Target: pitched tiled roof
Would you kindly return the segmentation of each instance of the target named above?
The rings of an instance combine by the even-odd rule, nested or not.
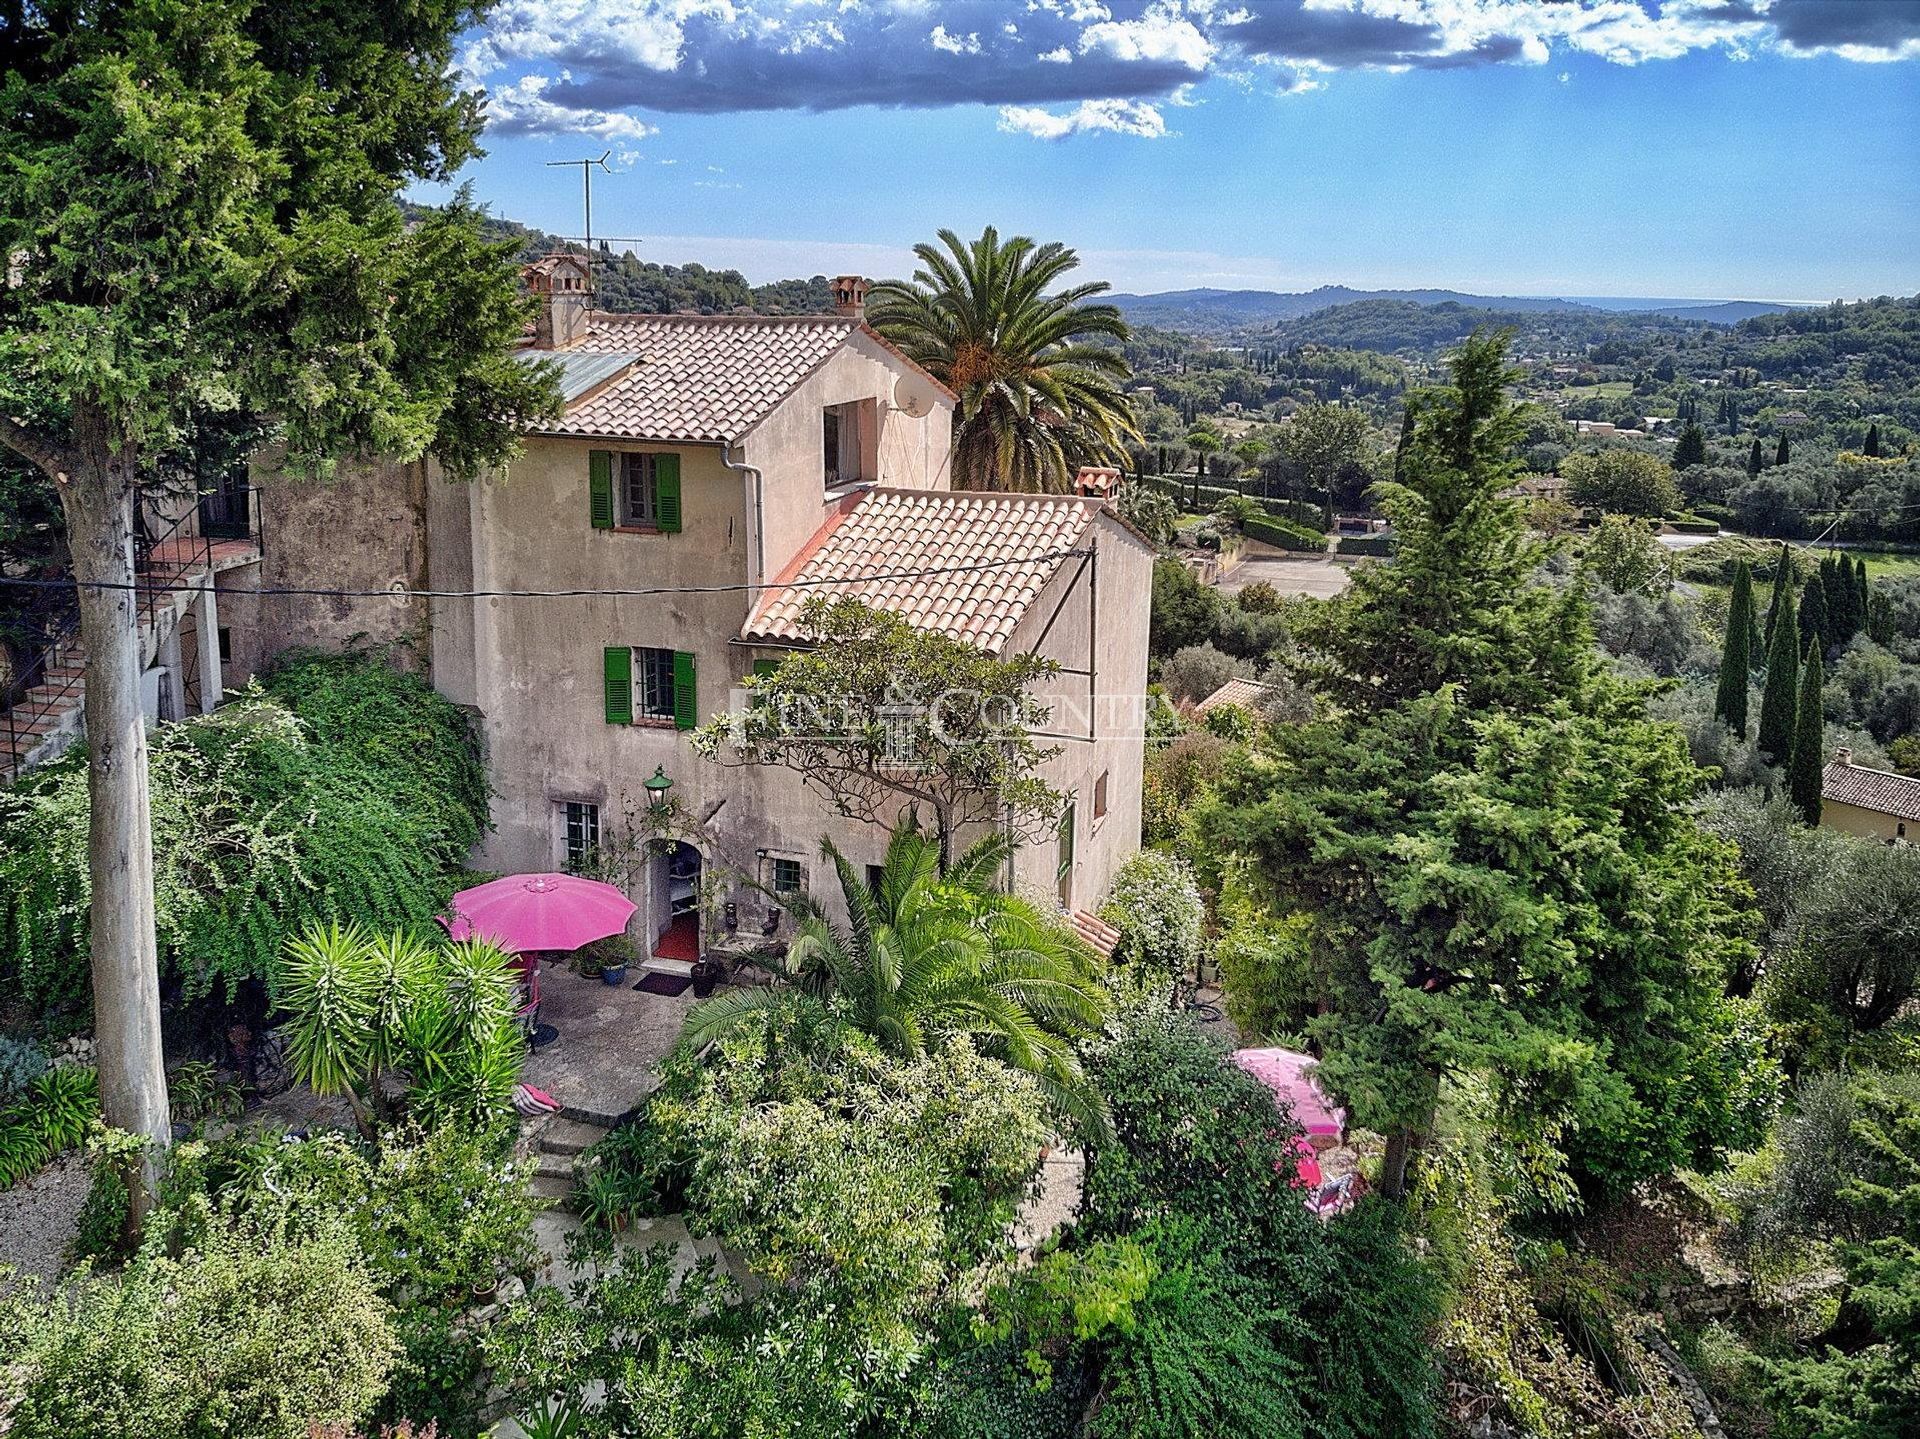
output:
[[[803,642],[808,638],[799,621],[802,608],[816,594],[848,595],[900,615],[912,624],[998,654],[1033,601],[1086,535],[1100,504],[1083,498],[968,492],[874,489],[852,496],[826,522],[763,597],[741,634],[748,641]],[[949,573],[909,575],[860,583],[861,577],[941,569]]]
[[[835,316],[798,317],[617,315],[595,313],[584,336],[565,355],[605,354],[637,357],[626,375],[590,394],[539,433],[647,440],[722,442],[738,440],[862,326],[858,320]],[[555,353],[526,348],[515,353],[525,362],[559,358]]]
[[[1111,958],[1121,938],[1120,931],[1091,912],[1084,910],[1074,910],[1070,917],[1070,923],[1075,931],[1104,958]]]
[[[1920,779],[1864,767],[1837,760],[1826,765],[1823,774],[1822,794],[1824,799],[1878,812],[1906,820],[1920,821]]]
[[[1204,714],[1221,705],[1235,705],[1254,709],[1273,693],[1273,687],[1248,679],[1236,677],[1227,681],[1195,705],[1196,712]]]

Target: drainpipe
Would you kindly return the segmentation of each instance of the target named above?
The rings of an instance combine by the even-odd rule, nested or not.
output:
[[[732,442],[724,442],[721,451],[722,462],[728,469],[751,477],[751,508],[753,523],[751,588],[749,606],[749,613],[756,607],[765,577],[764,510],[763,500],[764,478],[760,468],[732,459]]]

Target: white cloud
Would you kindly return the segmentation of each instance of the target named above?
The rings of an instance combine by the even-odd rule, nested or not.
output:
[[[1177,0],[1160,0],[1134,20],[1118,21],[1107,20],[1087,26],[1079,38],[1080,53],[1099,52],[1123,62],[1174,62],[1196,71],[1205,71],[1215,48],[1202,32],[1181,14]]]
[[[1063,45],[1052,50],[1040,53],[1037,57],[1040,62],[1063,64],[1070,64],[1072,60],[1072,53]]]
[[[929,37],[934,48],[956,55],[964,54],[975,55],[981,53],[982,45],[977,31],[958,36],[950,33],[942,25],[936,25]]]
[[[580,134],[603,140],[623,139],[640,140],[658,133],[657,128],[623,112],[576,108],[545,99],[544,93],[553,81],[545,75],[533,74],[487,92],[486,101],[490,131],[495,134],[555,135]]]
[[[1047,140],[1059,140],[1078,133],[1108,132],[1143,138],[1160,138],[1170,133],[1160,112],[1154,105],[1123,99],[1086,100],[1068,111],[1055,112],[1039,107],[1003,106],[999,113],[999,127],[1002,131],[1025,134]]]

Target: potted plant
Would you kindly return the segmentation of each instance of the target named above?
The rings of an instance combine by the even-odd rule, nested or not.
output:
[[[695,996],[701,998],[709,997],[722,977],[723,970],[720,961],[703,958],[694,962],[691,968],[692,985]]]

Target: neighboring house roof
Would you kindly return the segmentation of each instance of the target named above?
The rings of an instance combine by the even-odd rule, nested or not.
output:
[[[1244,678],[1232,678],[1194,706],[1196,713],[1204,714],[1221,705],[1233,705],[1249,708],[1256,708],[1274,693],[1274,687]]]
[[[590,317],[586,335],[563,351],[523,348],[513,353],[524,363],[552,360],[562,363],[567,409],[563,417],[535,433],[641,440],[719,443],[738,441],[771,413],[797,386],[857,333],[865,334],[914,369],[919,368],[856,318],[837,316],[742,316],[618,315],[596,312]],[[568,366],[587,366],[600,356],[621,358],[628,370],[610,382],[569,391],[565,380]]]
[[[1920,821],[1920,779],[1854,765],[1849,757],[1840,757],[1827,764],[1823,772],[1822,793],[1823,799],[1881,813],[1903,820]]]
[[[1085,538],[1103,507],[1099,501],[1078,497],[876,488],[858,493],[842,503],[768,589],[741,632],[747,642],[805,643],[809,638],[799,619],[806,602],[818,593],[845,595],[896,613],[915,626],[998,653],[1042,590]],[[899,577],[860,582],[875,574]],[[941,574],[898,573],[945,569]]]

